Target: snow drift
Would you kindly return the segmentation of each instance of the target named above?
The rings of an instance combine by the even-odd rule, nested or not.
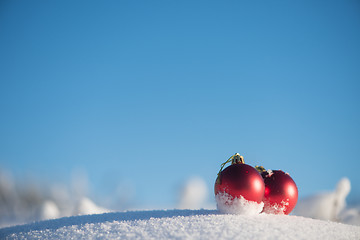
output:
[[[328,220],[350,224],[356,225],[360,225],[360,211],[359,207],[350,207],[346,208],[346,198],[350,192],[351,188],[350,180],[347,178],[341,178],[333,191],[326,192],[322,192],[308,197],[303,199],[300,199],[295,208],[293,214],[295,215],[313,218],[315,219]]]
[[[239,199],[237,208],[229,208],[226,204],[228,200],[225,196],[217,200],[219,210],[173,210],[137,211],[102,213],[108,210],[98,206],[89,199],[84,197],[80,198],[72,208],[70,213],[79,214],[94,214],[59,218],[64,212],[62,205],[48,199],[40,199],[40,219],[49,218],[58,218],[52,220],[48,220],[22,225],[0,228],[0,239],[109,239],[114,238],[137,239],[226,239],[239,238],[243,240],[250,239],[360,239],[360,226],[353,225],[360,225],[360,210],[355,208],[346,208],[346,197],[350,190],[350,181],[345,178],[340,180],[335,190],[330,192],[315,195],[300,201],[294,213],[308,217],[299,216],[277,215],[261,213],[262,204],[252,205]],[[207,194],[206,186],[200,179],[193,179],[184,186],[179,207],[194,208],[203,202]],[[8,185],[1,184],[2,192],[13,193]],[[16,200],[16,195],[7,196],[6,200]],[[0,208],[0,210],[5,214],[10,208]],[[23,205],[12,204],[8,201],[8,206],[14,207]],[[325,220],[317,220],[312,218],[320,218]],[[343,223],[355,224],[348,225]]]
[[[260,214],[262,206],[258,205],[251,206],[246,202],[239,200],[239,208],[229,208],[226,204],[219,206],[219,198],[217,202],[219,210],[174,210],[104,213],[110,211],[101,204],[96,204],[86,193],[86,181],[74,179],[74,187],[68,188],[63,185],[54,185],[42,190],[39,185],[28,183],[24,185],[14,180],[9,173],[0,170],[0,239],[6,238],[11,239],[38,238],[42,239],[115,238],[135,239],[139,238],[162,239],[173,238],[186,239],[190,238],[201,239],[229,238],[258,239],[360,239],[359,230],[360,222],[360,207],[346,206],[346,198],[350,190],[350,182],[347,178],[341,179],[333,191],[314,195],[304,199],[300,199],[293,213],[299,216],[283,216]],[[179,195],[178,208],[186,209],[215,208],[215,203],[207,204],[206,202],[210,193],[203,179],[194,177],[188,180],[183,186]],[[55,219],[23,225],[8,227],[12,225],[32,222],[46,219]],[[220,202],[227,203],[226,197],[220,200]],[[339,223],[353,224],[358,226],[343,225]],[[311,218],[323,219],[327,221],[315,220]],[[309,218],[299,217],[304,215]],[[232,215],[234,213],[244,215]],[[117,209],[124,210],[129,208]]]
[[[206,185],[206,183],[202,178],[198,177],[192,177],[187,181],[181,189],[179,195],[180,195],[178,207],[181,209],[198,209],[205,206],[203,206],[208,196],[208,189]]]
[[[360,227],[333,222],[318,220],[295,216],[263,214],[251,215],[243,215],[221,214],[215,210],[161,210],[157,211],[142,211],[109,213],[94,215],[77,216],[37,222],[25,225],[11,227],[0,229],[0,239],[110,239],[114,238],[127,239],[240,239],[244,240],[249,239],[360,239]]]
[[[301,200],[297,205],[294,211],[295,214],[301,215],[306,217],[310,217],[318,219],[327,220],[337,221],[339,219],[339,215],[344,209],[346,205],[346,201],[345,200],[350,191],[350,181],[346,178],[342,178],[338,183],[335,190],[331,192],[317,194]]]

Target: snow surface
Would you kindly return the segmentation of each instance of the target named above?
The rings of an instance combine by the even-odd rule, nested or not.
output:
[[[293,213],[299,216],[274,215],[261,213],[262,205],[252,205],[239,198],[235,207],[227,205],[228,199],[216,197],[218,210],[177,210],[135,211],[103,213],[109,210],[95,203],[86,196],[85,181],[76,180],[72,191],[68,191],[64,186],[53,186],[50,192],[40,191],[38,185],[16,186],[10,175],[2,174],[0,170],[0,239],[109,239],[114,238],[139,239],[292,239],[360,239],[360,205],[346,206],[346,198],[351,189],[349,178],[344,178],[340,180],[334,190],[324,193],[314,195],[304,199],[300,199]],[[191,178],[182,187],[179,196],[178,208],[193,209],[207,208],[214,209],[216,205],[205,203],[209,192],[203,180],[199,178]],[[29,224],[13,226],[15,224],[29,223],[35,220],[46,220]],[[82,215],[78,216],[66,217],[64,216]]]
[[[88,198],[79,195],[75,204],[68,213],[82,215],[61,218],[65,208],[60,204],[51,200],[43,201],[40,210],[40,219],[53,218],[57,219],[34,222],[29,224],[0,228],[0,239],[110,239],[114,238],[137,239],[246,239],[356,239],[360,239],[360,226],[353,225],[360,225],[360,208],[346,208],[346,197],[350,191],[350,181],[345,178],[340,180],[335,189],[329,192],[315,195],[299,201],[294,213],[301,216],[276,215],[261,213],[263,204],[252,204],[244,199],[238,199],[230,205],[227,196],[216,196],[218,210],[164,210],[119,212],[103,213],[109,210],[98,206]],[[208,193],[206,187],[201,179],[192,178],[184,186],[180,195],[179,207],[195,208],[203,202]],[[324,220],[317,220],[312,218],[319,218]],[[4,191],[9,188],[2,187]]]
[[[295,216],[263,214],[251,215],[220,214],[217,210],[159,210],[155,211],[141,211],[110,213],[78,216],[49,220],[5,228],[0,229],[0,239],[110,239],[114,238],[127,239],[240,239],[244,240],[249,239],[360,239],[360,227],[333,222]]]

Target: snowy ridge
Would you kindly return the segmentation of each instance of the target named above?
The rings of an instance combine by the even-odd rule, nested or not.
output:
[[[137,211],[115,212],[101,214],[97,214],[77,216],[65,217],[61,218],[35,222],[27,224],[4,228],[0,229],[0,236],[1,238],[7,235],[12,234],[17,232],[40,231],[47,229],[56,229],[69,226],[76,225],[92,224],[108,222],[117,221],[147,220],[151,218],[159,218],[181,216],[200,215],[211,214],[215,214],[217,210],[154,210],[152,211]]]
[[[0,229],[0,239],[25,239],[29,238],[34,239],[105,239],[118,238],[135,239],[232,239],[236,238],[247,239],[360,239],[360,227],[333,222],[313,219],[295,216],[262,214],[256,215],[243,215],[221,214],[215,210],[159,210],[155,211],[141,211],[110,213],[69,217],[32,223]]]

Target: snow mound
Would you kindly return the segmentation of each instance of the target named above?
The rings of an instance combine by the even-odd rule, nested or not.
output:
[[[51,219],[58,218],[60,215],[60,211],[57,206],[53,201],[52,201],[49,200],[44,202],[41,209],[40,218],[43,220],[47,219]]]
[[[206,183],[202,178],[198,177],[192,177],[194,178],[190,178],[182,188],[180,192],[179,206],[177,206],[181,209],[197,209],[204,206],[205,201],[208,196],[208,189],[206,185]]]
[[[347,224],[357,225],[360,226],[360,208],[358,205],[358,208],[350,208],[343,211],[339,216],[340,221]]]
[[[348,239],[360,239],[360,227],[332,222],[313,219],[295,216],[266,214],[246,215],[221,214],[215,210],[159,210],[157,211],[144,211],[109,213],[94,215],[77,216],[37,222],[30,224],[11,227],[0,229],[0,239],[110,239],[114,238],[127,239],[238,239],[240,236],[242,240],[251,239]]]
[[[79,202],[75,210],[73,211],[78,215],[84,215],[95,214],[99,214],[103,213],[110,212],[110,210],[97,206],[94,202],[87,198],[83,197]]]
[[[344,211],[346,204],[346,198],[349,193],[351,189],[350,182],[348,178],[342,178],[337,184],[336,189],[330,192],[320,193],[306,198],[299,201],[296,206],[294,210],[294,214],[296,215],[324,220],[338,221],[341,220],[341,215]]]
[[[217,206],[218,210],[222,213],[233,214],[238,214],[251,215],[258,214],[263,210],[264,204],[263,202],[259,203],[247,200],[241,196],[239,197],[241,198],[234,198],[225,192],[216,195],[215,200],[216,198]]]

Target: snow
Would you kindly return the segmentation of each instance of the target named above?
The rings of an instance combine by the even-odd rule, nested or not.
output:
[[[98,214],[103,213],[110,212],[110,210],[97,206],[96,204],[89,199],[84,197],[79,201],[79,202],[75,210],[74,211],[77,215],[81,215]]]
[[[60,211],[57,206],[53,201],[48,200],[44,202],[41,210],[40,217],[42,219],[54,219],[59,217],[60,215]]]
[[[41,183],[32,181],[16,182],[11,173],[0,168],[0,227],[29,222],[37,220],[43,220],[75,215],[96,214],[109,212],[109,210],[93,202],[90,198],[86,197],[87,193],[87,181],[85,173],[78,172],[74,175],[72,183],[72,188],[68,189],[65,185],[58,184],[47,186],[46,183]]]
[[[352,208],[346,209],[339,215],[339,221],[347,224],[356,225],[360,226],[360,207],[356,208]]]
[[[76,184],[70,190],[64,185],[52,185],[49,191],[39,191],[39,187],[29,184],[17,186],[10,174],[0,174],[0,239],[105,239],[114,238],[137,239],[278,239],[360,239],[360,206],[346,206],[346,198],[351,189],[350,182],[346,177],[340,180],[334,190],[300,199],[292,216],[261,213],[262,205],[257,203],[253,204],[243,199],[235,199],[235,205],[229,207],[227,203],[230,199],[220,195],[216,197],[218,210],[214,210],[215,204],[205,207],[213,210],[194,210],[208,205],[206,202],[209,192],[204,181],[200,178],[191,178],[184,184],[180,194],[178,207],[187,209],[177,210],[164,210],[113,212],[95,203],[88,197],[85,177],[74,180]],[[29,224],[13,226],[25,222]],[[28,223],[35,220],[43,221]]]
[[[343,178],[338,181],[336,188],[333,191],[320,193],[308,197],[300,200],[297,204],[292,214],[318,219],[335,221],[339,221],[352,224],[360,223],[360,215],[358,209],[352,208],[346,209],[346,198],[349,193],[351,189],[351,185],[348,178]]]
[[[16,226],[0,229],[0,239],[110,239],[114,238],[127,239],[238,239],[246,240],[247,239],[360,239],[360,227],[333,222],[295,216],[263,214],[251,215],[221,214],[216,210],[160,210],[156,211],[140,211],[109,213],[93,215],[78,216],[42,221],[24,225]]]
[[[182,188],[180,192],[179,206],[177,206],[181,209],[198,209],[202,207],[208,196],[208,190],[206,184],[206,183],[202,178],[198,177],[191,177],[185,184]]]
[[[264,204],[263,202],[259,203],[247,200],[241,196],[239,197],[241,198],[234,198],[225,192],[223,192],[216,195],[217,209],[218,209],[220,213],[238,214],[249,215],[253,215],[258,214],[263,210]]]

